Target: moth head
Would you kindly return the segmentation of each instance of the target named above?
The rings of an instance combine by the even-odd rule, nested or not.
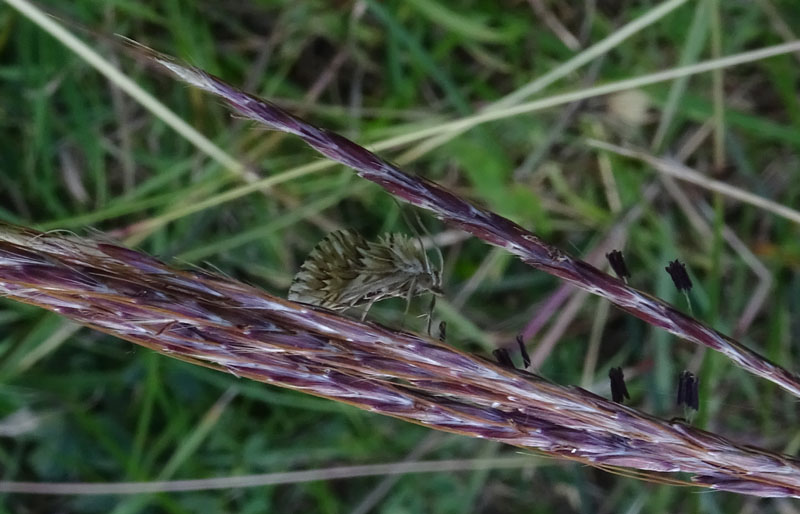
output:
[[[421,287],[437,296],[442,296],[443,292],[441,288],[442,282],[441,274],[444,265],[443,256],[441,251],[437,246],[436,248],[439,264],[438,268],[430,262],[421,240],[417,237],[421,253],[423,257],[424,272],[421,278]]]
[[[425,274],[419,279],[421,287],[426,290],[437,296],[443,296],[443,291],[441,287],[441,271],[437,269],[432,269],[427,273]]]

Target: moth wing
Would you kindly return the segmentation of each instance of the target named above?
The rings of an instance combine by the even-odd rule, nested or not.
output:
[[[409,284],[413,279],[404,274],[398,273],[389,274],[387,273],[374,273],[364,272],[351,282],[345,286],[342,296],[352,299],[350,305],[353,306],[373,301],[379,301],[387,298],[396,297],[403,297],[407,295]]]
[[[393,297],[408,297],[410,289],[414,288],[411,297],[426,292],[427,288],[420,285],[425,282],[421,278],[429,274],[424,253],[415,240],[403,234],[397,233],[388,233],[379,237],[378,242],[369,242],[367,251],[362,255],[360,274],[345,288],[347,296],[357,299],[357,304]]]
[[[401,233],[387,233],[380,237],[377,243],[369,243],[370,250],[364,264],[370,261],[375,270],[387,270],[409,276],[418,275],[427,271],[426,256],[415,240]]]
[[[408,245],[402,234],[385,234],[376,242],[366,242],[366,247],[359,247],[361,257],[358,262],[354,264],[355,276],[348,283],[341,283],[341,301],[349,306],[353,306],[396,296],[406,296],[408,291],[408,282],[414,278],[409,275],[402,259],[398,259],[398,251],[403,252],[403,248],[398,249],[397,245]]]
[[[363,254],[369,250],[369,243],[359,234],[351,230],[339,230],[329,234],[319,242],[309,255],[294,278],[288,294],[289,300],[318,305],[334,309],[342,309],[354,305],[353,300],[347,292],[347,286],[359,276],[363,267]]]
[[[289,299],[339,310],[392,297],[407,297],[412,287],[412,297],[425,292],[427,288],[422,286],[421,277],[431,273],[424,252],[414,240],[403,234],[395,233],[384,234],[377,242],[369,242],[356,232],[349,230],[331,232],[314,248],[295,277],[289,292]]]

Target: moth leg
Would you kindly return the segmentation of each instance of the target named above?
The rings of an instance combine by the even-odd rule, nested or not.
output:
[[[432,294],[427,317],[427,333],[430,337],[431,333],[431,328],[433,311],[436,303],[436,295]]]
[[[365,321],[365,319],[369,311],[375,302],[376,302],[378,298],[377,296],[373,298],[372,298],[366,306],[364,310],[360,319],[361,322]]]
[[[404,326],[410,307],[411,300],[413,296],[415,289],[415,285],[416,281],[412,280],[406,296],[406,306],[403,317],[402,321],[401,326]]]

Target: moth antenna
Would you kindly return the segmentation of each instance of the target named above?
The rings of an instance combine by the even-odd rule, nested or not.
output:
[[[406,306],[403,317],[403,324],[404,326],[410,307],[410,305],[412,297],[415,287],[415,282],[413,279],[406,298]]]
[[[366,318],[369,311],[375,302],[377,298],[372,298],[366,306],[361,316],[360,321],[364,322]]]
[[[414,235],[420,247],[420,250],[424,257],[425,272],[431,273],[430,263],[423,243],[420,234],[397,199],[393,198],[399,209],[404,222]],[[416,216],[416,210],[415,213]]]
[[[441,288],[441,274],[444,269],[443,255],[440,249],[433,242],[433,237],[426,227],[423,223],[417,211],[414,209],[414,215],[418,225],[425,234],[431,241],[437,253],[439,261],[439,267],[438,271],[440,274],[438,287]],[[431,333],[432,317],[436,302],[436,294],[432,294],[428,313],[427,330],[429,336]],[[430,265],[426,251],[420,239],[420,244],[422,251],[425,256],[425,261],[428,268],[428,272],[431,272]]]
[[[432,274],[431,266],[419,233],[409,221],[405,213],[401,208],[405,222],[415,233],[425,260],[426,271]],[[427,317],[427,334],[431,336],[431,329],[433,313],[436,302],[436,294],[432,294]],[[433,242],[433,237],[424,224],[416,210],[414,210],[414,217],[419,227],[426,236]],[[438,271],[441,275],[444,267],[443,255],[440,249],[434,244],[439,260],[439,267]],[[433,284],[439,288],[442,284]],[[440,274],[439,281],[441,283],[441,276]]]
[[[417,210],[413,210],[415,218],[419,226],[425,235],[430,239],[432,244],[435,249],[438,256],[439,264],[439,270],[441,273],[444,269],[444,264],[443,255],[439,247],[434,243],[434,239],[432,235],[427,229],[420,217]],[[423,249],[424,252],[424,246]]]

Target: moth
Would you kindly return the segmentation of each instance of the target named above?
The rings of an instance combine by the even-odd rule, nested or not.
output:
[[[405,297],[407,301],[406,312],[412,297],[431,292],[435,297],[441,295],[441,261],[439,268],[433,267],[420,241],[401,233],[387,233],[379,237],[377,241],[369,241],[353,230],[339,230],[329,234],[319,242],[309,255],[294,278],[288,294],[289,300],[320,306],[339,311],[362,305],[366,306],[361,317],[362,322],[374,303],[391,297]],[[428,333],[430,328],[433,300],[428,317]]]

